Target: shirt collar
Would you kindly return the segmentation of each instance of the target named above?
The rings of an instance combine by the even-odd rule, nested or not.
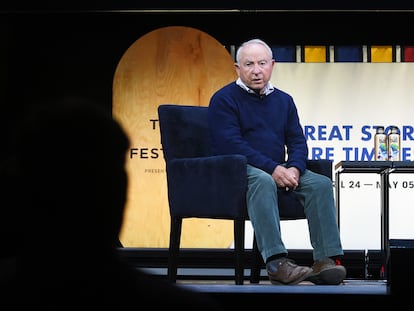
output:
[[[256,94],[256,92],[248,87],[248,86],[244,84],[240,78],[239,77],[236,81],[237,86],[238,85],[245,90],[250,93],[252,93]],[[266,96],[273,92],[275,88],[274,87],[270,81],[266,84],[266,85],[264,89],[264,95],[266,95]]]

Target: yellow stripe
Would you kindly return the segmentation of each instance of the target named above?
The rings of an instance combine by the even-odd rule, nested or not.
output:
[[[304,49],[304,61],[307,62],[326,62],[326,47],[324,46],[305,46]]]
[[[371,46],[371,62],[392,62],[392,46]]]

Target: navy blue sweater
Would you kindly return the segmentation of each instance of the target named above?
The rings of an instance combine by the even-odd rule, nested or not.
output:
[[[212,150],[214,154],[241,154],[246,156],[248,163],[271,174],[277,165],[286,162],[288,167],[294,166],[299,169],[301,173],[305,170],[308,153],[308,148],[299,119],[296,106],[292,97],[288,94],[276,88],[273,92],[266,96],[261,96],[249,93],[233,82],[218,90],[211,98],[208,111]]]

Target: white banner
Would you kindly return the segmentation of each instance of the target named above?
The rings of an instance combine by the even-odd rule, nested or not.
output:
[[[325,158],[333,160],[334,165],[343,160],[354,161],[374,160],[374,142],[375,126],[383,125],[388,133],[388,126],[397,125],[401,132],[401,160],[414,160],[414,63],[276,63],[272,80],[274,85],[292,95],[297,106],[309,147],[309,159]],[[344,249],[379,249],[381,245],[380,228],[380,200],[379,177],[375,174],[342,174],[340,201],[340,228]],[[414,238],[414,208],[412,204],[414,196],[414,174],[397,174],[391,176],[390,197],[390,238]],[[282,226],[282,233],[288,248],[310,248],[306,221],[283,221]]]
[[[414,144],[414,63],[276,63],[272,82],[279,88],[291,94],[295,100],[308,141],[310,158],[325,158],[332,159],[336,163],[342,160],[374,160],[374,142],[375,126],[382,125],[387,128],[392,125],[398,126],[401,132],[402,160],[414,160],[413,152]]]

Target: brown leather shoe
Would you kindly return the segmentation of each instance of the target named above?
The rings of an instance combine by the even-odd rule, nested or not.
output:
[[[304,280],[312,273],[312,268],[304,266],[299,266],[295,264],[293,260],[286,258],[280,258],[271,261],[266,264],[266,268],[268,273],[269,279],[272,284],[279,285],[294,285],[299,283]]]
[[[318,285],[339,285],[343,281],[346,276],[346,270],[344,266],[336,264],[334,260],[330,258],[326,258],[315,262],[312,266],[313,271],[306,280]]]

